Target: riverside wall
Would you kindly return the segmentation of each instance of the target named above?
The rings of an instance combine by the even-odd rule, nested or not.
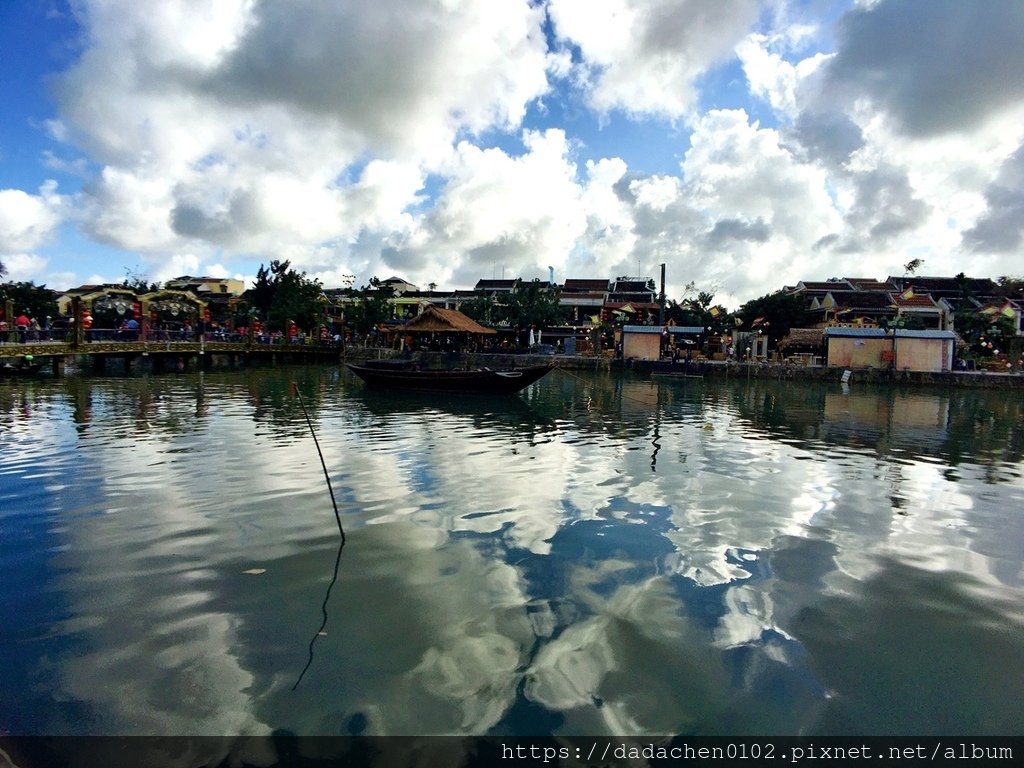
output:
[[[567,370],[606,372],[630,372],[639,376],[648,376],[656,370],[685,372],[681,363],[672,368],[669,363],[587,356],[465,353],[457,355],[434,352],[417,352],[410,358],[430,367],[474,367],[487,366],[493,368],[519,367],[550,363]],[[977,371],[952,371],[942,372],[896,371],[889,369],[851,369],[850,384],[863,384],[1010,389],[1024,392],[1024,373],[1000,373]],[[845,368],[795,365],[786,363],[709,361],[691,366],[689,373],[698,373],[709,379],[745,379],[750,378],[831,383],[841,383]],[[350,348],[344,358],[348,362],[399,356],[389,350]]]

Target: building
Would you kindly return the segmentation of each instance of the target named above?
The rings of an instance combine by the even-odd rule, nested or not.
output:
[[[848,369],[867,368],[885,369],[893,367],[891,352],[893,348],[892,337],[887,335],[884,329],[873,327],[853,328],[849,327],[828,327],[823,329],[823,336],[826,349],[826,365],[830,367],[839,367]]]
[[[622,359],[630,359],[650,361],[656,361],[660,359],[663,334],[666,330],[660,326],[642,325],[624,325],[622,329]]]
[[[660,304],[658,303],[654,280],[650,278],[634,277],[620,277],[611,282],[602,313],[602,319],[608,322],[624,319],[635,324],[656,322],[659,316]]]
[[[594,317],[599,323],[601,314],[609,293],[609,281],[605,279],[567,279],[561,289],[559,297],[559,304],[566,310],[568,322],[572,324],[595,324]]]
[[[824,329],[826,349],[826,364],[831,367],[891,369],[899,371],[916,371],[933,372],[948,371],[952,369],[956,337],[953,332],[944,330],[916,330],[896,329],[887,331],[880,328],[829,327]]]
[[[168,290],[188,291],[208,301],[214,295],[240,296],[245,290],[244,280],[228,278],[181,276],[166,281],[164,288]]]

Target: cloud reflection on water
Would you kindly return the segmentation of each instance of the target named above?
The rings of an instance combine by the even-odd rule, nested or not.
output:
[[[872,649],[824,643],[821,629],[841,613],[880,615],[872,594],[907,568],[963,584],[942,594],[950,601],[996,602],[990,613],[969,611],[968,632],[985,640],[984,621],[1020,629],[1022,534],[1007,510],[1023,507],[1017,438],[1002,425],[1021,419],[1006,403],[971,394],[838,393],[759,382],[694,391],[636,381],[560,380],[530,390],[505,411],[485,403],[381,402],[347,383],[303,373],[303,386],[350,539],[309,677],[295,693],[289,692],[317,623],[337,531],[302,413],[288,404],[285,376],[223,376],[60,382],[28,401],[0,393],[0,420],[18,444],[32,447],[41,490],[21,463],[5,470],[40,497],[62,544],[54,556],[71,613],[50,630],[68,640],[53,663],[60,696],[87,702],[95,718],[88,723],[50,722],[58,732],[243,733],[285,725],[300,733],[411,733],[517,732],[534,717],[563,733],[807,732],[865,718],[854,670],[840,680],[820,664],[830,654],[852,654],[849,669],[871,662]],[[52,481],[55,466],[74,478],[75,495]],[[253,565],[267,570],[259,578],[239,575]]]

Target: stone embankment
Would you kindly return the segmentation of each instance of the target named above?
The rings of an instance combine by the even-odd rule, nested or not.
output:
[[[673,367],[668,363],[617,359],[589,356],[466,353],[457,355],[433,352],[418,352],[412,358],[428,366],[478,367],[506,368],[551,363],[563,369],[585,371],[629,371],[638,375],[650,375],[654,370],[687,372],[717,379],[742,379],[751,378],[802,381],[842,382],[844,369],[835,367],[794,365],[787,363],[759,362],[751,363],[714,361],[694,364],[687,369],[680,363]],[[895,371],[887,369],[852,369],[849,378],[850,384],[892,384],[918,386],[962,387],[1024,390],[1024,374],[1019,372],[1001,373],[974,371],[923,372],[917,371]],[[345,358],[349,361],[394,356],[389,350],[351,348]]]

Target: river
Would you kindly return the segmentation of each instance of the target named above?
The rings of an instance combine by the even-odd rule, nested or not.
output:
[[[233,735],[284,729],[296,734],[716,735],[1021,734],[1024,730],[1024,405],[1018,396],[986,391],[872,389],[769,381],[653,382],[624,375],[553,373],[518,396],[499,398],[375,394],[337,367],[295,367],[153,376],[0,381],[0,649],[0,734]]]

